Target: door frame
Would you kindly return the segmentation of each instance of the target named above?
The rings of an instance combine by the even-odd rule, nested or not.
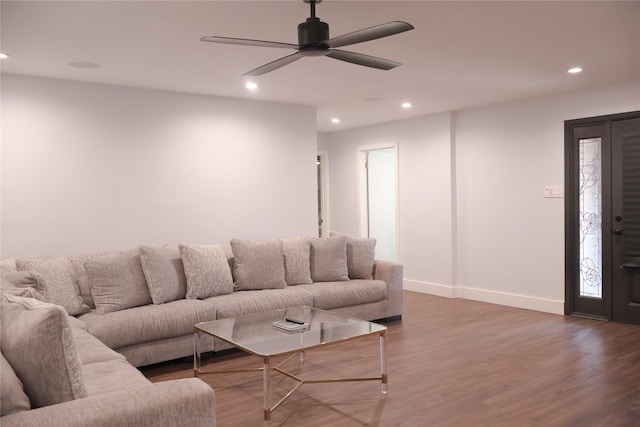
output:
[[[382,149],[394,149],[395,185],[395,251],[396,261],[400,260],[399,243],[399,151],[397,142],[390,142],[357,147],[357,163],[356,167],[358,183],[357,189],[358,205],[358,228],[360,237],[368,237],[368,206],[367,177],[366,160],[367,152]]]
[[[329,151],[317,151],[317,155],[320,159],[320,179],[317,185],[321,195],[319,202],[321,204],[320,209],[322,213],[322,223],[321,228],[323,237],[329,237],[331,229],[330,224],[330,178],[329,174],[330,170],[329,163]]]
[[[564,145],[565,167],[565,301],[564,309],[566,315],[576,315],[594,318],[602,320],[613,320],[613,292],[612,285],[614,273],[612,263],[613,259],[612,236],[612,155],[611,122],[639,117],[640,111],[599,116],[564,121],[565,140]],[[577,217],[579,210],[579,202],[575,189],[578,178],[577,166],[579,159],[576,154],[575,140],[589,138],[590,130],[594,130],[594,137],[601,137],[602,167],[602,196],[603,200],[601,224],[602,228],[602,250],[603,254],[602,265],[602,306],[596,309],[599,301],[578,300],[579,278],[580,271],[579,250],[577,243],[580,221]],[[592,310],[601,312],[601,314],[592,314]]]

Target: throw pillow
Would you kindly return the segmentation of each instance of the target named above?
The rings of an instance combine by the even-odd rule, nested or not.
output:
[[[87,272],[92,296],[96,306],[96,311],[99,315],[117,311],[128,308],[151,304],[152,301],[142,268],[139,255],[132,253],[127,254],[110,256],[105,258],[90,259],[85,262],[84,266]]]
[[[84,384],[84,379],[72,331],[65,310],[58,305],[41,302],[31,298],[25,298],[4,294],[2,298],[1,320],[2,352],[20,380],[33,408],[43,407],[88,396]]]
[[[179,247],[156,247],[143,245],[139,247],[140,258],[143,270],[148,286],[154,304],[160,304],[176,300],[185,298],[187,286],[183,263],[181,257]]]
[[[84,264],[88,259],[105,258],[111,256],[115,256],[123,254],[123,252],[105,251],[99,252],[91,252],[68,257],[73,267],[75,276],[77,281],[81,296],[85,304],[91,308],[95,308],[95,303],[91,294],[89,279]]]
[[[17,269],[14,258],[10,258],[0,261],[0,271],[3,275],[5,271],[16,271]]]
[[[30,401],[24,392],[22,383],[9,363],[4,356],[0,353],[0,416],[4,416],[13,413],[31,409]]]
[[[37,290],[42,291],[42,287],[37,278],[35,274],[29,271],[4,270],[0,276],[3,279],[18,287],[31,287]]]
[[[0,292],[23,297],[35,298],[41,301],[45,300],[43,296],[33,287],[29,286],[30,285],[16,284],[12,283],[4,277],[0,277]]]
[[[310,267],[311,277],[314,282],[339,281],[349,281],[346,251],[346,236],[336,236],[328,238],[311,238]]]
[[[346,245],[348,273],[350,279],[360,279],[373,280],[373,271],[375,256],[376,238],[362,238],[346,236]],[[332,232],[330,236],[339,236],[340,234]]]
[[[90,307],[85,304],[81,296],[71,263],[67,258],[61,257],[42,257],[44,258],[22,259],[17,259],[16,264],[18,270],[27,270],[32,272],[37,278],[42,288],[41,290],[47,302],[60,305],[65,308],[69,315],[79,315],[90,311]]]
[[[84,267],[84,263],[88,258],[69,257],[72,264],[77,281],[80,292],[82,298],[84,303],[91,308],[95,308],[95,303],[91,295],[89,281],[86,270]]]
[[[273,289],[281,289],[286,287],[283,247],[283,242],[279,239],[259,241],[251,241],[236,239],[231,239],[231,245],[235,262],[234,270],[236,281],[236,290]]]
[[[220,295],[229,294],[233,292],[233,281],[227,258],[222,247],[218,245],[204,245],[180,244],[179,248],[184,267],[187,284],[186,299],[205,298]]]
[[[282,239],[285,267],[285,280],[287,285],[308,284],[312,283],[310,272],[310,242],[308,237],[295,237],[291,238]]]

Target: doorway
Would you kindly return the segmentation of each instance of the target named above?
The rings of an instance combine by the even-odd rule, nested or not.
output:
[[[329,207],[329,153],[325,151],[319,151],[317,154],[316,165],[317,163],[317,185],[318,207],[318,237],[328,237],[330,232]]]
[[[627,323],[640,324],[640,111],[629,113],[565,121],[565,186],[566,190],[565,221],[566,272],[565,285],[565,314],[574,314]]]
[[[359,149],[360,157],[359,161],[361,197],[360,224],[360,232],[361,236],[376,238],[376,259],[391,261],[397,261],[397,147],[393,145],[374,148],[363,148]]]

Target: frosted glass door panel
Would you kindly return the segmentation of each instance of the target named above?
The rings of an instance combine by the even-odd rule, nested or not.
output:
[[[367,182],[368,204],[368,227],[369,237],[376,238],[376,258],[381,260],[396,261],[396,171],[395,148],[367,151]]]

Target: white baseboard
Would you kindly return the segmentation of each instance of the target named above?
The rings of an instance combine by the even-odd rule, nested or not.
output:
[[[526,309],[562,315],[564,314],[564,301],[554,300],[488,290],[465,287],[456,287],[448,285],[435,284],[410,280],[403,280],[403,289],[449,298],[460,298]]]
[[[407,290],[412,291],[434,295],[444,297],[451,298],[455,298],[454,289],[452,286],[448,285],[435,284],[404,279],[403,284],[403,289]]]

